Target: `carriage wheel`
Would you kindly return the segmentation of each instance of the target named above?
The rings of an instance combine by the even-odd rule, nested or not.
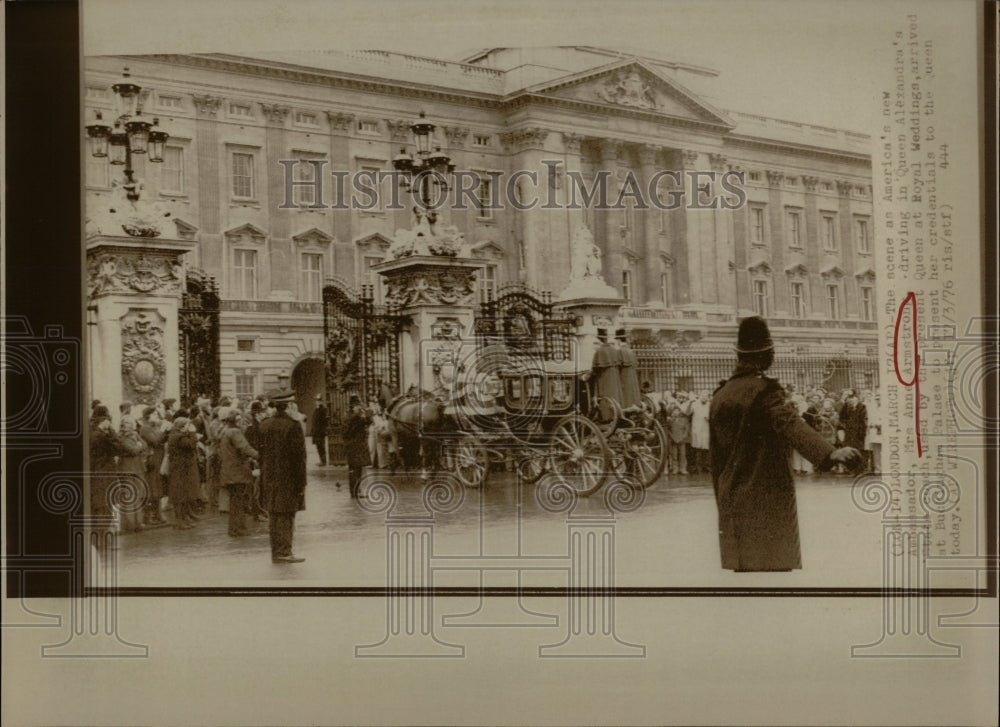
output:
[[[657,421],[652,420],[645,423],[644,427],[631,430],[624,435],[626,438],[623,455],[624,470],[638,479],[644,487],[648,487],[659,478],[665,467],[667,455],[667,445],[666,436],[662,427]]]
[[[452,467],[454,472],[465,487],[479,487],[485,482],[489,469],[489,454],[471,435],[460,439],[454,446],[451,456]]]
[[[615,400],[608,397],[595,397],[587,416],[597,427],[605,438],[610,438],[614,432],[619,422],[622,418],[622,406]]]
[[[551,432],[549,461],[554,472],[567,478],[567,482],[581,495],[589,495],[602,487],[611,471],[611,457],[607,442],[599,427],[588,419],[578,414],[574,414],[561,419]]]
[[[518,467],[521,474],[522,481],[527,484],[532,484],[538,481],[551,467],[551,461],[548,453],[543,450],[533,449],[526,449],[519,453],[520,458],[518,462]]]

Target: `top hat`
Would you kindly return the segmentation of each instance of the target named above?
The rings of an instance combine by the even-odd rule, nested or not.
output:
[[[606,328],[598,328],[596,332],[597,338],[602,341],[606,342],[608,337],[608,332]]]
[[[361,401],[360,397],[356,394],[352,394],[349,398],[349,406],[360,405]]]
[[[286,388],[279,388],[268,393],[268,398],[271,403],[290,402],[295,400],[295,393],[293,390]]]
[[[615,332],[615,337],[617,340],[624,341],[627,339],[627,333],[625,328],[618,328]]]
[[[758,316],[752,316],[742,320],[739,326],[736,349],[737,353],[758,353],[773,350],[774,346],[766,321]]]

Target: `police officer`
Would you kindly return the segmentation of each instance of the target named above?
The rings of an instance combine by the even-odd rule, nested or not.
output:
[[[801,560],[794,487],[788,452],[793,448],[820,469],[828,469],[839,463],[852,465],[860,460],[860,452],[850,447],[835,449],[802,420],[794,404],[787,399],[778,381],[764,375],[774,361],[774,349],[768,326],[762,318],[755,316],[743,320],[739,326],[737,348],[738,363],[732,376],[715,391],[710,408],[710,455],[713,483],[718,509],[722,567],[736,571],[784,571],[801,568]]]
[[[295,392],[288,389],[279,389],[269,393],[269,399],[275,410],[274,415],[261,422],[259,438],[260,472],[263,504],[269,515],[270,542],[273,563],[299,563],[306,559],[294,555],[292,550],[295,513],[305,509],[304,492],[306,485],[306,457],[305,438],[300,423],[288,415],[288,406],[295,398]]]

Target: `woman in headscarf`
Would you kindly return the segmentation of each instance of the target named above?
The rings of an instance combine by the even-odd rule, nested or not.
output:
[[[166,451],[169,459],[168,494],[174,513],[174,526],[179,529],[187,529],[193,527],[194,521],[200,519],[192,512],[200,491],[200,479],[198,469],[198,434],[188,417],[176,417],[167,440]]]
[[[119,471],[117,458],[127,452],[121,437],[114,430],[107,407],[98,403],[93,407],[91,418],[88,425],[90,481],[91,515],[97,517],[110,517],[112,513],[107,495],[109,487],[115,478],[113,474]]]
[[[146,509],[146,525],[163,523],[159,510],[160,499],[166,495],[164,479],[160,473],[165,451],[166,438],[170,428],[169,424],[164,423],[157,408],[147,406],[143,411],[142,419],[139,425],[139,434],[148,447],[146,462],[146,477],[149,490],[149,502]]]
[[[125,450],[120,459],[119,470],[130,476],[127,481],[131,495],[118,504],[121,520],[121,528],[123,532],[137,532],[143,529],[142,519],[143,511],[148,500],[148,486],[146,482],[146,446],[139,434],[137,424],[131,413],[122,417],[120,425],[120,434]]]

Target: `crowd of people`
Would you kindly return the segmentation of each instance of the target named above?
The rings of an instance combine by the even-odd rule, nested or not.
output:
[[[128,533],[165,525],[183,531],[195,527],[201,519],[228,509],[228,534],[234,538],[252,534],[254,522],[270,522],[273,544],[276,529],[280,540],[272,556],[296,563],[290,549],[290,524],[282,520],[298,505],[280,506],[282,488],[298,492],[305,486],[305,416],[297,409],[292,391],[263,394],[252,400],[234,400],[223,395],[216,403],[202,396],[191,407],[180,407],[175,399],[167,398],[152,406],[137,406],[125,401],[118,406],[118,426],[114,426],[109,407],[99,401],[92,402],[89,429],[92,515],[116,518],[119,532]],[[294,423],[296,437],[303,440],[301,455],[273,432],[277,418]],[[301,477],[286,488],[288,471],[295,468],[301,459]],[[109,493],[109,489],[124,482],[127,486],[118,493]],[[269,458],[266,453],[269,447],[276,452]],[[269,477],[268,465],[276,472]]]
[[[845,388],[838,392],[829,392],[820,387],[800,391],[792,384],[783,387],[786,398],[794,404],[801,417],[831,445],[852,447],[862,452],[864,459],[863,471],[881,472],[881,427],[879,395],[869,391],[861,392],[853,388]],[[710,469],[709,450],[709,415],[712,393],[705,389],[697,393],[677,390],[655,391],[647,381],[642,387],[644,395],[652,402],[658,419],[663,427],[668,443],[668,457],[665,473],[682,475],[708,473]],[[792,451],[792,469],[795,474],[805,475],[813,473],[813,467],[801,454]]]

